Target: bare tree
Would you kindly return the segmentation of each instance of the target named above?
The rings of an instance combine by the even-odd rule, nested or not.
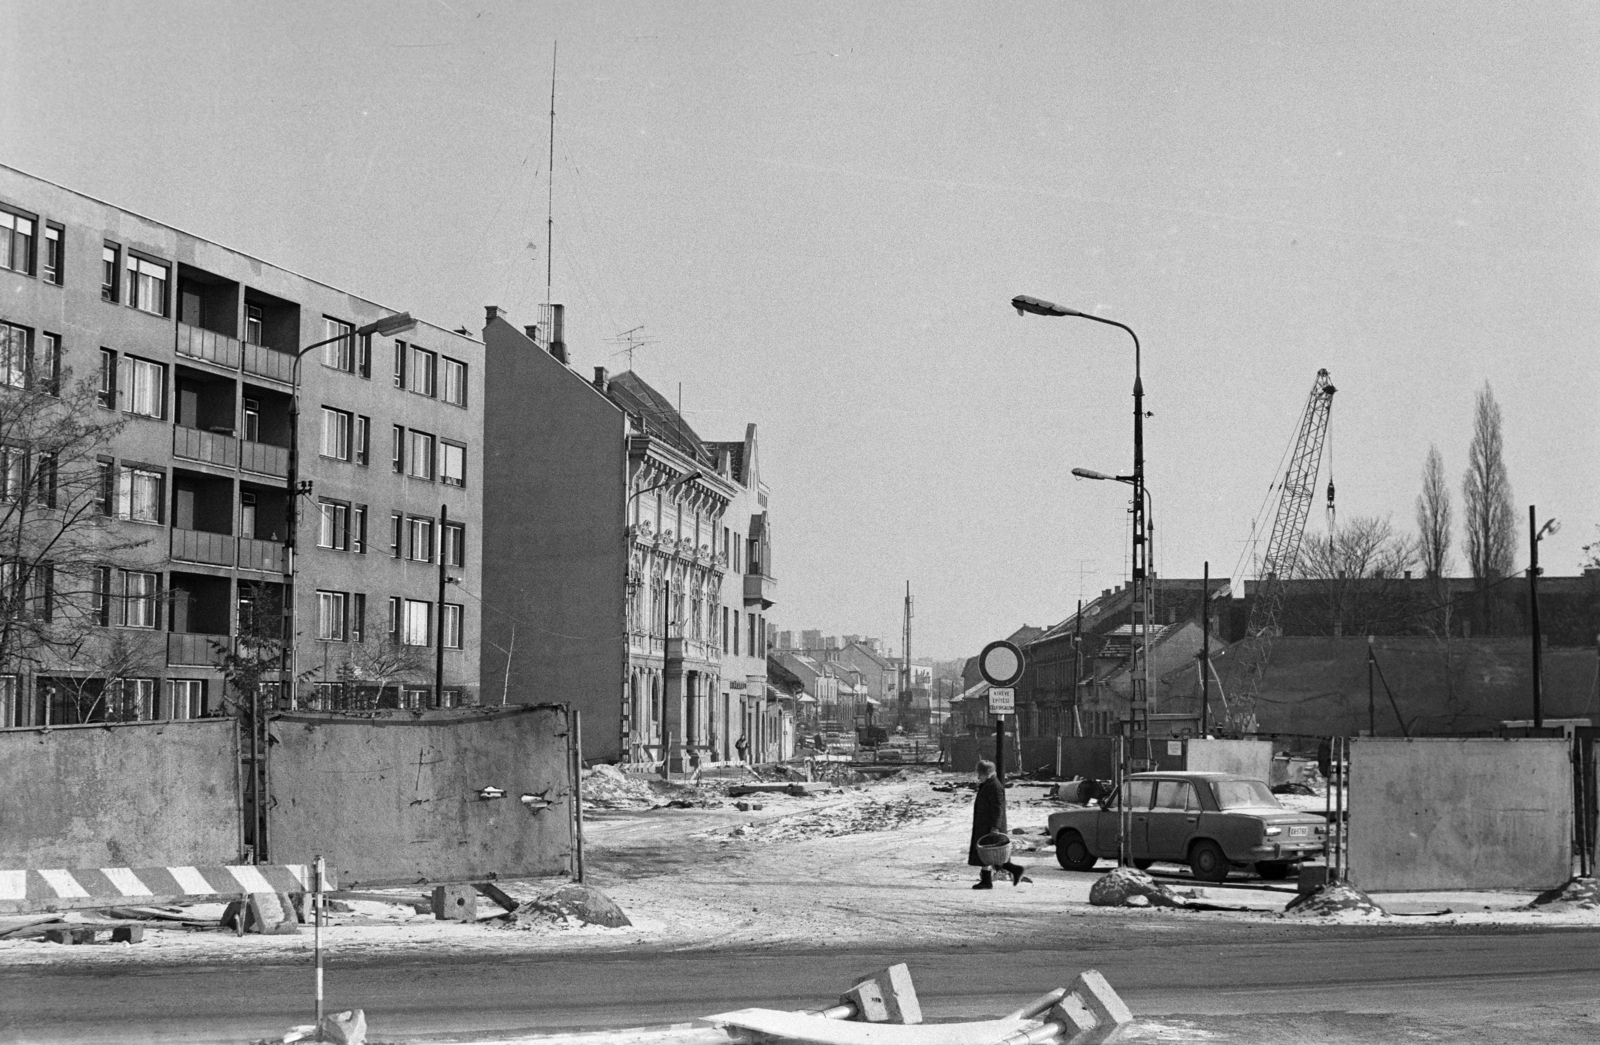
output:
[[[1308,539],[1302,544],[1295,570],[1296,580],[1287,593],[1283,610],[1285,622],[1299,631],[1314,634],[1393,632],[1407,618],[1409,601],[1405,575],[1417,559],[1412,540],[1396,532],[1387,518],[1358,517],[1343,524],[1333,536]]]
[[[1580,564],[1580,569],[1595,569],[1600,568],[1600,535],[1595,542],[1582,546],[1585,557]]]
[[[342,684],[336,707],[323,710],[366,710],[384,705],[386,693],[406,682],[419,682],[430,677],[431,666],[426,647],[410,646],[395,642],[387,635],[378,640],[350,643],[347,657],[339,665],[336,672],[338,681]]]
[[[1422,490],[1416,501],[1416,517],[1418,530],[1417,553],[1426,575],[1431,578],[1442,578],[1448,573],[1454,518],[1450,491],[1447,484],[1442,456],[1435,445],[1430,445],[1424,468]]]
[[[1489,588],[1496,582],[1511,575],[1515,571],[1516,520],[1510,484],[1503,459],[1502,413],[1487,382],[1477,395],[1473,436],[1469,450],[1469,465],[1463,480],[1464,516],[1467,557],[1472,576],[1477,583],[1482,605],[1482,625],[1487,631],[1493,628]]]
[[[165,663],[165,645],[158,633],[116,629],[103,642],[87,644],[75,659],[57,666],[43,680],[42,690],[50,703],[49,724],[140,721],[159,717],[158,677]]]

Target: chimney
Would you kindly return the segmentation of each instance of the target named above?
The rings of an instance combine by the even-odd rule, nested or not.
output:
[[[562,364],[568,364],[568,357],[564,337],[564,305],[558,304],[550,304],[550,336],[549,351]]]
[[[528,339],[536,345],[540,344],[540,331],[537,324],[529,324],[524,326],[524,332]]]
[[[486,316],[485,321],[486,325],[501,317],[501,310],[499,306],[489,305],[485,307]]]
[[[608,374],[606,368],[597,366],[594,369],[593,386],[602,393],[606,392],[608,384]]]

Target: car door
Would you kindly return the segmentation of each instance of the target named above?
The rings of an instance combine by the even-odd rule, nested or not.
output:
[[[1197,826],[1199,814],[1199,804],[1192,783],[1184,780],[1163,780],[1158,782],[1146,823],[1144,849],[1146,858],[1160,860],[1186,860],[1189,842]]]
[[[1143,858],[1142,845],[1144,818],[1148,815],[1154,780],[1129,780],[1125,783],[1109,808],[1102,811],[1098,818],[1096,848],[1098,852],[1114,857],[1118,854],[1118,832],[1125,810],[1128,815],[1127,825],[1129,832],[1130,858]]]

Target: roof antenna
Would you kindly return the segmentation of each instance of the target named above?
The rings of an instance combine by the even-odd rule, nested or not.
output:
[[[552,47],[552,67],[549,139],[549,163],[547,175],[547,277],[545,301],[547,306],[551,301],[551,295],[553,260],[553,173],[556,82],[556,64],[558,41]]]

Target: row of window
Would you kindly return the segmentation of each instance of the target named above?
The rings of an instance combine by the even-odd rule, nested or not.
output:
[[[59,392],[61,360],[61,335],[41,330],[36,343],[34,331],[30,328],[0,320],[0,385],[16,389],[35,389],[54,396]]]
[[[730,623],[730,607],[723,606],[722,611],[722,652],[741,656],[741,634],[743,634],[743,656],[761,657],[766,655],[766,631],[764,619],[760,614],[743,612],[737,609],[731,609],[731,628]],[[741,629],[741,616],[745,618]]]
[[[403,341],[394,342],[394,386],[460,407],[467,406],[467,363]],[[322,349],[322,362],[325,367],[370,378],[372,366],[371,336],[356,337],[354,324],[324,315],[324,340],[329,341]],[[247,305],[247,332],[260,329],[259,309],[255,328],[250,325]]]
[[[432,564],[438,554],[446,567],[464,567],[466,540],[464,523],[447,523],[441,528],[434,518],[392,511],[390,541],[392,557]],[[327,499],[318,502],[319,521],[317,545],[321,548],[364,554],[369,550],[368,527],[369,510],[367,505]]]
[[[365,637],[367,599],[365,593],[318,589],[317,635],[318,640],[333,642],[363,642]],[[387,634],[389,641],[398,645],[417,647],[434,646],[435,602],[393,596],[388,599]],[[439,637],[445,649],[462,649],[464,645],[464,608],[462,604],[443,603]]]
[[[394,472],[462,488],[465,484],[467,446],[422,431],[395,424],[392,428],[392,464]],[[370,465],[371,421],[369,417],[324,405],[321,455],[328,459],[351,462],[364,467]]]
[[[30,722],[25,700],[21,694],[16,675],[0,676],[0,727],[17,727],[31,725],[67,725],[88,722],[114,722],[200,719],[213,714],[205,679],[165,679],[165,695],[161,694],[161,680],[156,678],[84,679],[39,678],[38,683],[38,707]]]

